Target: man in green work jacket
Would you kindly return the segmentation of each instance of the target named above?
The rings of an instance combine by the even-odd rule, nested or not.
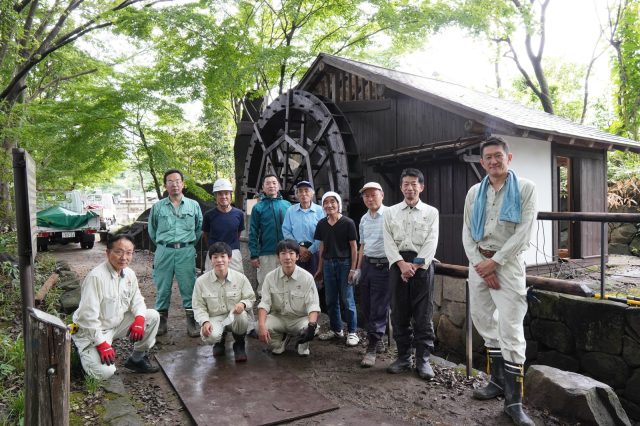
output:
[[[278,178],[272,174],[268,174],[263,178],[262,193],[260,200],[252,209],[250,219],[249,246],[252,266],[257,269],[257,295],[261,295],[263,281],[268,273],[278,267],[278,259],[276,253],[276,247],[279,241],[284,240],[282,226],[287,209],[291,206],[290,202],[283,199],[280,193],[280,184]]]
[[[199,329],[195,322],[192,306],[192,297],[196,276],[196,253],[195,244],[199,241],[202,231],[202,224],[203,218],[201,208],[197,202],[183,196],[184,185],[183,175],[178,169],[169,169],[164,174],[164,184],[169,196],[156,203],[152,208],[149,218],[148,229],[150,237],[156,246],[154,261],[153,279],[157,289],[155,308],[160,313],[160,323],[157,335],[166,334],[168,312],[170,304],[172,283],[174,275],[176,277],[187,319],[187,332],[190,337],[199,337]]]

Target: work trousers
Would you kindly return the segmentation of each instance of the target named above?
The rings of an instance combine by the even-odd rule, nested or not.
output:
[[[249,323],[249,318],[247,312],[244,311],[239,314],[234,314],[234,318],[231,324],[223,326],[223,322],[228,316],[228,314],[211,317],[209,319],[212,326],[212,332],[208,337],[204,337],[201,329],[201,338],[204,343],[211,345],[213,345],[221,341],[223,333],[230,331],[234,334],[239,335],[244,335],[247,331]]]
[[[268,273],[276,269],[279,265],[278,257],[274,254],[275,255],[267,255],[259,256],[260,267],[257,270],[257,278],[258,284],[256,289],[255,289],[258,296],[261,296],[261,292],[263,283],[265,278]]]
[[[194,247],[190,245],[180,248],[170,248],[162,245],[158,245],[154,257],[153,268],[153,279],[157,289],[155,308],[159,311],[169,311],[172,285],[174,274],[178,283],[178,286],[181,296],[184,309],[191,309],[192,305],[192,296],[196,278],[196,251]]]
[[[318,258],[318,253],[314,253],[313,255],[312,253],[310,258],[307,262],[303,262],[299,260],[298,259],[297,265],[304,269],[313,275],[317,272]]]
[[[400,355],[406,354],[412,346],[433,353],[435,336],[432,318],[433,311],[434,267],[432,263],[427,269],[418,269],[415,274],[408,282],[404,282],[401,277],[401,271],[395,263],[390,270],[391,300],[391,320],[393,328],[393,336]]]
[[[306,329],[308,325],[308,316],[300,317],[295,317],[282,315],[268,314],[266,322],[266,326],[269,332],[271,338],[270,349],[273,349],[279,347],[283,339],[285,334],[291,335],[295,339],[300,335],[302,331]]]
[[[484,340],[486,347],[500,348],[504,359],[514,364],[524,364],[525,360],[526,342],[524,335],[523,321],[527,310],[525,265],[520,254],[515,259],[507,261],[503,266],[498,265],[496,272],[500,286],[498,290],[490,289],[483,280],[475,271],[473,265],[469,265],[469,275],[470,307],[472,319],[475,327]]]
[[[115,365],[110,365],[102,364],[99,352],[91,342],[80,334],[72,336],[77,348],[82,366],[86,374],[90,376],[101,380],[105,380],[111,377],[115,373],[116,369]],[[157,331],[159,324],[159,315],[157,311],[153,309],[147,309],[145,315],[145,327],[143,339],[133,344],[133,350],[143,352],[147,351],[155,345]],[[129,329],[135,318],[131,312],[126,312],[122,321],[117,327],[102,331],[104,340],[112,346],[114,340],[128,336]]]
[[[232,252],[232,256],[230,260],[229,267],[234,270],[243,274],[244,274],[244,271],[242,255],[240,249],[233,249]],[[205,272],[206,272],[212,269],[211,260],[207,253],[205,257]]]
[[[376,342],[381,339],[386,330],[388,312],[390,307],[391,295],[388,264],[371,264],[365,259],[361,267],[360,288],[360,305],[366,322],[365,326],[368,336],[369,342]]]

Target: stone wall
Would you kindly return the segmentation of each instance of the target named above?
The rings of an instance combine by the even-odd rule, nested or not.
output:
[[[640,421],[640,307],[629,307],[620,303],[540,291],[534,293],[540,303],[530,303],[529,311],[525,319],[525,336],[527,340],[527,364],[542,364],[592,377],[611,386],[617,394],[629,417]],[[438,349],[446,353],[454,361],[464,360],[465,346],[465,280],[436,275],[434,294],[434,322],[438,339]],[[474,368],[484,368],[485,360],[483,341],[473,328]]]
[[[608,231],[609,231],[608,239],[609,243],[608,249],[610,254],[631,255],[640,256],[640,224],[636,223],[610,223]],[[636,208],[623,207],[610,210],[610,213],[640,213],[640,210]]]

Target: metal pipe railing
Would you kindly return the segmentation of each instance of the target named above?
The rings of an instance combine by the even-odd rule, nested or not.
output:
[[[607,243],[605,228],[606,224],[611,222],[626,223],[640,223],[640,214],[634,213],[617,213],[595,212],[538,212],[537,220],[546,220],[557,221],[564,220],[584,222],[600,222],[600,244],[601,248],[600,265],[600,298],[605,299],[605,255]]]

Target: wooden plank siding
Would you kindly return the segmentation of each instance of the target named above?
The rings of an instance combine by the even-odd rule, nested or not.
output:
[[[435,142],[454,139],[468,135],[463,126],[467,120],[463,117],[449,112],[437,107],[423,102],[419,100],[402,95],[398,95],[397,104],[398,147],[406,147],[413,146]]]

